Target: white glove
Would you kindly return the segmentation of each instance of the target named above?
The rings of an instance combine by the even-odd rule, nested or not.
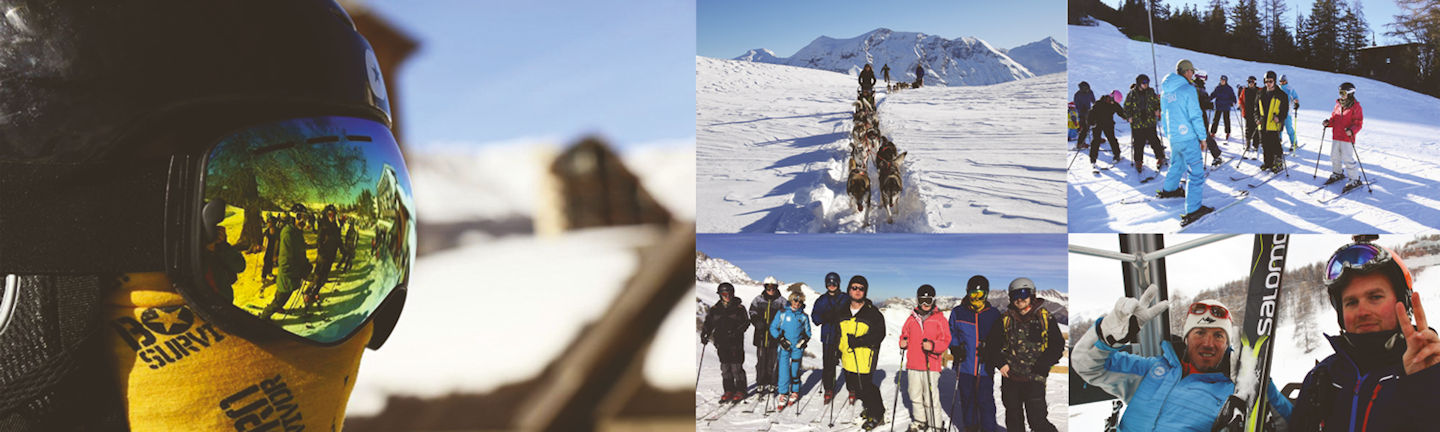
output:
[[[1101,321],[1101,338],[1106,344],[1117,348],[1126,344],[1137,342],[1140,328],[1143,324],[1159,316],[1169,308],[1169,300],[1155,302],[1158,295],[1158,285],[1151,284],[1138,299],[1127,297],[1117,300],[1113,311]]]

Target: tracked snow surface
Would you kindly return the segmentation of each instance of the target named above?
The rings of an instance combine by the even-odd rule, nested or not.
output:
[[[893,225],[886,223],[883,209],[876,209],[867,216],[857,212],[845,190],[852,108],[858,86],[854,76],[805,68],[697,57],[697,226],[701,233],[752,232],[1064,232],[1066,228],[1062,144],[1064,75],[1055,74],[990,86],[968,87],[926,87],[887,94],[880,85],[877,94],[880,128],[907,156],[902,167],[904,186]],[[872,192],[878,204],[878,187]]]
[[[1286,75],[1299,96],[1300,108],[1295,126],[1302,148],[1286,159],[1289,173],[1254,187],[1260,160],[1236,160],[1244,148],[1241,115],[1232,113],[1232,139],[1226,143],[1223,123],[1217,131],[1225,166],[1210,172],[1204,187],[1204,205],[1217,208],[1232,202],[1248,190],[1251,197],[1234,207],[1201,220],[1189,228],[1196,232],[1428,232],[1440,216],[1440,195],[1435,194],[1440,177],[1440,99],[1362,77],[1228,58],[1158,45],[1154,48],[1160,77],[1153,76],[1149,44],[1127,39],[1115,27],[1101,21],[1097,26],[1069,26],[1070,46],[1080,48],[1070,53],[1068,99],[1081,81],[1088,81],[1097,97],[1117,89],[1125,93],[1137,74],[1147,74],[1155,84],[1184,57],[1209,74],[1206,91],[1213,91],[1222,75],[1228,75],[1230,84],[1237,92],[1249,75],[1261,80],[1267,70]],[[1155,158],[1147,153],[1145,173],[1137,175],[1130,154],[1130,130],[1128,124],[1117,117],[1116,133],[1124,162],[1095,176],[1085,154],[1076,155],[1072,142],[1068,172],[1069,221],[1073,232],[1175,232],[1184,206],[1181,199],[1121,203],[1156,193],[1164,178],[1163,172],[1155,180],[1141,185],[1140,178],[1155,175]],[[1324,153],[1316,154],[1321,142],[1322,120],[1329,118],[1341,82],[1354,82],[1365,119],[1356,144],[1361,164],[1372,182],[1373,193],[1362,188],[1337,197],[1341,184],[1316,190],[1329,175],[1331,139],[1326,133]],[[1101,165],[1107,165],[1113,156],[1107,143],[1100,150]],[[1321,160],[1315,176],[1317,155]]]

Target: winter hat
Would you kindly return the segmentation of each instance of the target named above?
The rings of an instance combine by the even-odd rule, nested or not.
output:
[[[920,286],[917,290],[917,299],[921,299],[928,298],[933,301],[936,295],[935,289],[929,284],[925,284]]]
[[[867,279],[863,276],[859,275],[855,275],[849,280],[849,285],[854,285],[858,284],[861,286],[860,290],[868,294],[868,283]]]
[[[824,283],[827,287],[832,285],[838,287],[840,284],[840,276],[834,272],[829,272],[825,277],[825,281]]]
[[[1145,74],[1138,74],[1135,80],[1136,85],[1137,84],[1149,84],[1150,80],[1148,76]]]
[[[1032,280],[1022,277],[1014,280],[1010,283],[1008,288],[1010,300],[1012,302],[1022,299],[1035,297],[1035,286]]]
[[[1228,81],[1228,76],[1224,75],[1221,75],[1220,79],[1223,81]]]
[[[719,284],[717,288],[717,294],[730,293],[733,297],[734,293],[734,289],[733,285],[727,282],[724,282]]]
[[[982,291],[988,293],[989,289],[988,279],[981,275],[974,275],[967,281],[966,290],[967,294],[974,291]]]
[[[1183,75],[1186,70],[1194,70],[1195,68],[1193,64],[1189,59],[1183,59],[1178,62],[1176,66],[1176,70],[1177,74]]]
[[[1233,316],[1227,306],[1216,300],[1208,299],[1195,302],[1186,313],[1186,317],[1181,337],[1187,337],[1194,328],[1217,328],[1225,330],[1228,343],[1232,345],[1236,342],[1234,324],[1232,320]],[[1224,318],[1215,316],[1217,305],[1220,309],[1219,313],[1223,314]]]

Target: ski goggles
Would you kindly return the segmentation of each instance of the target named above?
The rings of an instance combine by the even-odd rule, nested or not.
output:
[[[919,304],[929,304],[933,305],[934,303],[935,298],[931,296],[922,296],[917,299]]]
[[[164,271],[192,310],[229,333],[254,340],[286,339],[323,347],[343,343],[372,321],[377,325],[368,346],[378,348],[387,338],[403,306],[416,249],[417,235],[412,187],[400,149],[386,124],[362,118],[326,116],[285,119],[232,130],[189,154],[174,154],[167,159],[40,166],[5,164],[9,175],[1,174],[0,202],[14,202],[17,194],[33,203],[32,207],[0,206],[0,274],[111,274]]]
[[[1208,314],[1217,319],[1228,319],[1230,314],[1229,310],[1222,306],[1202,303],[1197,302],[1190,305],[1189,308],[1189,314],[1194,315],[1201,315]]]
[[[1009,291],[1009,296],[1012,301],[1020,299],[1034,298],[1034,290],[1030,288],[1018,288]]]
[[[1344,246],[1335,252],[1328,261],[1325,269],[1324,284],[1330,285],[1344,275],[1347,270],[1367,271],[1376,266],[1386,264],[1393,260],[1391,255],[1383,248],[1367,243],[1356,243]]]

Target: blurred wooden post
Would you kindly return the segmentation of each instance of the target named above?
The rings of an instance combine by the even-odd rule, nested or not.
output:
[[[526,431],[593,431],[602,420],[612,416],[644,381],[640,371],[648,348],[665,319],[684,296],[691,293],[694,283],[695,225],[691,222],[673,225],[663,240],[641,253],[639,270],[608,306],[603,317],[583,331],[577,342],[557,362],[552,374],[543,381],[517,414],[516,429]]]
[[[568,230],[598,227],[643,224],[666,224],[671,221],[672,215],[645,190],[639,178],[631,172],[620,157],[601,139],[594,137],[585,137],[555,157],[541,183],[541,195],[535,217],[535,233],[543,235],[556,235]]]

